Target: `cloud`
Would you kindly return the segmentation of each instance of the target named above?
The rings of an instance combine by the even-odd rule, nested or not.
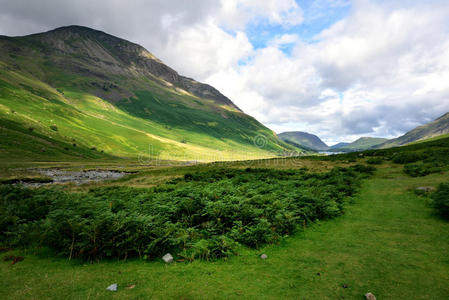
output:
[[[247,58],[252,53],[253,48],[244,32],[238,32],[231,34],[224,31],[211,21],[209,23],[185,28],[169,36],[167,43],[162,47],[163,59],[167,58],[171,64],[175,65],[178,72],[203,79],[208,77],[230,67],[238,65],[239,61]],[[181,53],[188,53],[188,55],[178,55]]]
[[[67,0],[14,1],[0,0],[0,34],[16,35],[42,31],[69,24],[79,24],[96,28],[141,44],[180,73],[211,84],[228,96],[243,110],[277,131],[300,130],[317,134],[329,143],[352,140],[364,135],[394,137],[449,111],[449,8],[445,0],[416,1],[318,0],[301,7],[293,0],[275,0],[259,1],[253,0],[127,1],[111,0],[107,1]],[[263,47],[251,45],[252,39],[265,35],[267,28],[273,31],[272,38]],[[314,36],[305,38],[302,33],[314,32],[324,24],[326,28]],[[350,8],[349,13],[341,14],[340,7]],[[325,16],[339,16],[329,21]]]
[[[294,0],[267,0],[263,1],[257,0],[221,0],[221,7],[218,13],[217,18],[223,25],[231,29],[243,29],[249,22],[259,22],[265,20],[272,24],[280,25],[285,27],[289,27],[301,24],[304,20],[302,10]]]
[[[449,23],[449,10],[443,1],[434,1],[429,4],[418,4],[406,6],[381,5],[370,1],[357,1],[350,14],[315,37],[313,43],[305,43],[291,35],[276,37],[266,48],[258,50],[247,65],[239,66],[238,70],[207,79],[219,88],[228,92],[238,105],[278,131],[285,130],[299,130],[317,133],[329,142],[336,142],[340,139],[349,140],[365,135],[394,137],[449,111]],[[295,46],[290,55],[282,51],[283,41],[293,42]],[[254,108],[250,98],[255,96],[262,105]],[[237,88],[230,88],[233,82],[245,82]]]

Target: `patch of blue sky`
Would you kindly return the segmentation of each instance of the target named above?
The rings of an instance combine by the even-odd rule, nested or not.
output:
[[[346,0],[297,0],[298,5],[300,6],[303,12],[303,22],[298,25],[290,27],[271,23],[267,20],[257,19],[247,25],[245,31],[250,41],[255,49],[265,48],[272,40],[285,34],[293,34],[298,35],[301,40],[306,43],[312,43],[316,42],[316,35],[347,16],[351,8],[350,2]],[[283,45],[280,49],[289,56],[294,45],[291,43]]]
[[[344,99],[344,95],[343,92],[338,92],[339,102],[341,104],[342,104]]]

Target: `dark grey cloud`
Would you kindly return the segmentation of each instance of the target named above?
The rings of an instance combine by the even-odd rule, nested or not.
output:
[[[176,1],[140,0],[121,1],[117,0],[40,0],[36,1],[22,0],[0,0],[0,35],[24,35],[53,29],[57,27],[69,25],[81,25],[91,27],[141,44],[151,51],[160,50],[172,31],[187,26],[192,26],[198,22],[202,22],[219,5],[219,1],[203,0]]]

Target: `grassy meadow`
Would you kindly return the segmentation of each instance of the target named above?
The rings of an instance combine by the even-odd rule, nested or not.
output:
[[[379,299],[445,299],[449,297],[449,259],[449,222],[438,214],[432,205],[432,192],[416,192],[417,187],[427,186],[434,187],[449,181],[447,165],[442,158],[438,169],[429,167],[446,149],[445,139],[426,144],[418,144],[402,148],[324,157],[313,157],[174,166],[144,166],[131,162],[127,165],[123,161],[122,168],[137,172],[116,181],[81,185],[61,185],[56,191],[66,193],[99,193],[99,191],[124,187],[141,191],[156,188],[156,193],[168,183],[194,190],[196,178],[205,184],[202,189],[212,188],[212,192],[218,191],[222,183],[225,191],[228,181],[236,187],[248,189],[244,182],[253,183],[251,177],[242,177],[243,183],[232,182],[228,174],[245,174],[249,168],[255,172],[262,193],[264,180],[270,179],[270,186],[280,184],[284,180],[287,187],[299,178],[303,185],[298,185],[295,200],[308,192],[305,176],[311,178],[317,174],[337,174],[335,170],[353,168],[357,165],[375,166],[374,174],[363,177],[351,196],[343,196],[341,211],[331,217],[318,217],[308,222],[294,223],[294,231],[280,232],[277,238],[257,246],[240,241],[229,255],[185,258],[179,251],[173,264],[165,264],[159,257],[122,257],[96,259],[76,258],[69,259],[67,253],[60,253],[47,246],[16,247],[1,254],[2,259],[11,255],[23,256],[24,260],[13,265],[8,261],[1,261],[0,265],[3,276],[0,282],[1,293],[8,299],[48,298],[53,299],[110,299],[224,299],[235,298],[258,299],[363,299],[364,293],[371,292]],[[416,164],[430,172],[413,177],[404,166]],[[93,168],[89,164],[69,163],[64,167],[71,169]],[[284,194],[273,192],[280,201],[289,199],[290,188]],[[118,292],[107,291],[106,286],[118,282]],[[102,164],[104,168],[120,167],[117,161]],[[201,199],[209,195],[200,193],[191,199]],[[219,170],[227,170],[220,174],[227,179],[214,177]],[[238,199],[250,199],[251,189],[246,194]],[[8,169],[11,175],[18,170],[15,166]],[[269,255],[265,261],[259,257],[262,253]],[[108,201],[114,201],[108,193]],[[333,182],[332,186],[338,186],[338,182]],[[45,166],[55,166],[54,162]]]

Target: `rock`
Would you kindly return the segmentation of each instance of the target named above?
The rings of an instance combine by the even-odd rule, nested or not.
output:
[[[431,186],[420,186],[422,187],[417,187],[416,190],[424,191],[426,192],[430,192],[435,190],[435,187]]]
[[[24,257],[20,256],[18,256],[14,258],[12,262],[12,265],[16,264],[16,263],[24,260]]]
[[[12,265],[13,265],[24,260],[24,257],[20,256],[10,255],[12,256],[7,256],[2,260],[7,261],[12,261]]]
[[[117,283],[113,283],[115,284],[112,284],[106,288],[106,289],[110,291],[115,291],[113,292],[117,291]]]
[[[264,260],[268,258],[269,257],[265,254],[263,254],[259,257]]]
[[[376,300],[376,297],[371,293],[369,292],[365,294],[365,296],[366,300]]]
[[[173,261],[173,256],[169,253],[168,253],[161,258],[163,259],[165,263],[172,263]]]

